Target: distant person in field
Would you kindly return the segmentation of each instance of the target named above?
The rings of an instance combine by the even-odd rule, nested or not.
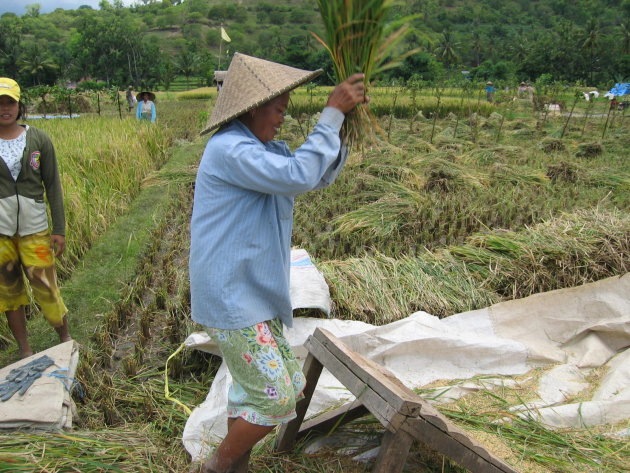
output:
[[[147,91],[142,91],[137,96],[138,103],[136,109],[136,117],[138,120],[149,121],[153,123],[157,120],[156,119],[155,94]]]
[[[531,101],[533,100],[533,96],[534,88],[523,81],[520,84],[517,91],[517,96],[520,98],[525,98]]]
[[[126,100],[128,104],[128,112],[131,112],[137,104],[137,100],[133,92],[133,89],[131,85],[129,85],[126,92]]]
[[[331,93],[316,125],[304,143],[292,153],[284,141],[273,141],[284,121],[290,91],[318,76],[322,71],[306,71],[236,53],[233,58],[207,127],[203,134],[218,129],[208,142],[200,162],[196,180],[191,227],[191,242],[189,266],[193,320],[206,327],[207,332],[220,348],[233,380],[228,397],[228,433],[214,453],[198,470],[204,473],[246,473],[252,447],[276,427],[295,418],[296,401],[301,397],[306,382],[299,363],[283,334],[283,324],[292,327],[293,319],[289,290],[290,247],[295,196],[331,185],[347,160],[348,150],[341,141],[340,132],[346,114],[359,104],[365,102],[363,74],[355,74],[337,86]]]
[[[494,101],[494,97],[496,90],[492,82],[488,81],[485,88],[486,94],[486,98],[488,102],[492,102]]]
[[[70,341],[67,312],[58,287],[54,259],[61,256],[65,248],[65,220],[62,190],[54,147],[50,139],[43,131],[28,125],[21,125],[17,122],[25,116],[26,108],[20,99],[21,93],[19,85],[11,78],[0,78],[0,177],[0,311],[6,313],[9,328],[17,342],[22,359],[31,355],[33,351],[28,341],[24,306],[29,304],[24,278],[29,281],[33,298],[40,307],[45,318],[55,329],[61,342]],[[49,229],[46,200],[50,209],[52,229]]]

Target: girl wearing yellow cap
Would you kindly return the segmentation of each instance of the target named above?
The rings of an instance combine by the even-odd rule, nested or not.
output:
[[[0,312],[5,312],[9,327],[18,344],[21,358],[34,354],[27,339],[26,322],[24,308],[29,302],[25,288],[24,277],[29,280],[33,297],[40,307],[44,316],[57,332],[61,342],[70,340],[65,306],[57,284],[54,258],[62,254],[65,247],[65,221],[62,190],[54,147],[48,136],[42,131],[34,127],[17,123],[25,114],[25,106],[20,100],[20,86],[11,78],[0,78]],[[53,228],[48,228],[47,199]]]

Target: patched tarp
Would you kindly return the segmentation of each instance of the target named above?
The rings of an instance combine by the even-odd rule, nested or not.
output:
[[[537,401],[524,405],[514,405],[512,409],[536,418],[550,427],[580,427],[616,423],[630,418],[630,273],[620,277],[614,277],[577,287],[543,293],[440,319],[424,312],[417,312],[404,319],[382,326],[332,319],[296,318],[293,327],[285,332],[298,357],[304,359],[307,353],[302,344],[317,326],[329,330],[353,350],[371,359],[390,370],[409,388],[420,388],[433,382],[433,393],[438,402],[447,402],[471,392],[510,384],[510,377],[522,376],[535,368],[546,368],[538,382]],[[183,435],[184,446],[195,460],[203,458],[226,433],[226,405],[230,376],[223,362],[216,376],[205,401],[195,408],[188,420]],[[324,368],[306,417],[353,399],[352,395]],[[187,346],[219,355],[217,348],[204,333],[194,333],[185,341]],[[594,387],[587,380],[588,372],[602,366],[606,367],[604,375]],[[580,392],[593,394],[582,403],[566,402],[570,397]],[[449,385],[449,380],[463,380],[456,386]],[[445,384],[442,392],[435,384]]]
[[[71,428],[73,419],[76,414],[76,410],[71,394],[79,358],[79,352],[78,345],[73,341],[67,341],[0,369],[0,383],[5,382],[12,371],[20,368],[42,357],[47,357],[51,359],[53,364],[46,368],[24,393],[15,393],[7,400],[0,403],[0,430],[26,430],[53,431]]]

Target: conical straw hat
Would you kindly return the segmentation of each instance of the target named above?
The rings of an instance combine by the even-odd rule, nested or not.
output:
[[[153,92],[147,91],[143,91],[136,94],[136,97],[137,101],[142,101],[143,99],[143,94],[147,94],[149,95],[148,100],[155,102],[156,98],[156,96]]]
[[[236,52],[233,57],[207,126],[201,134],[205,134],[215,129],[248,111],[253,109],[276,97],[309,81],[321,74],[324,70],[307,71],[241,54]]]

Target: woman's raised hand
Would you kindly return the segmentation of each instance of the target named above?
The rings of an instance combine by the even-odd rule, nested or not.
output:
[[[326,105],[338,109],[345,114],[352,110],[357,104],[363,103],[367,103],[369,100],[365,93],[365,85],[363,81],[364,77],[364,73],[355,73],[344,81],[337,85],[330,95]]]

